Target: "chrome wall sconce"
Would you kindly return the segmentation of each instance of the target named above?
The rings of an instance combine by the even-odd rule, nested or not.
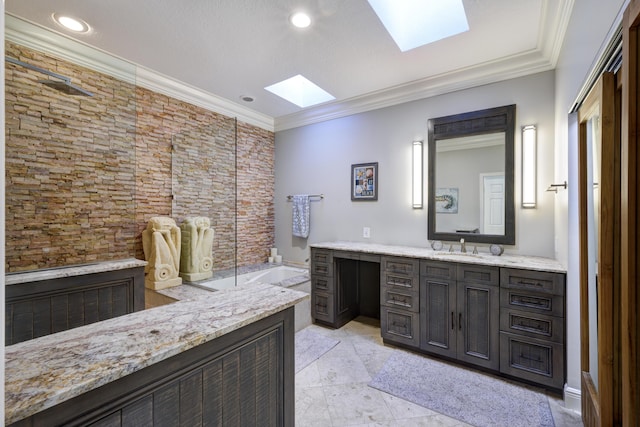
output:
[[[521,161],[522,171],[522,208],[536,208],[536,200],[537,162],[537,138],[535,125],[522,126],[522,157]]]
[[[552,192],[557,193],[559,188],[566,189],[567,189],[567,181],[565,181],[561,184],[550,184],[546,191],[548,192]]]
[[[414,141],[412,151],[412,205],[413,209],[423,209],[423,141]]]

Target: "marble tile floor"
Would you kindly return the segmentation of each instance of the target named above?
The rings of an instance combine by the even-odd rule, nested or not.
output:
[[[298,373],[295,380],[296,394],[296,427],[388,426],[416,427],[421,426],[467,426],[467,424],[367,386],[370,381],[382,367],[394,348],[383,344],[380,335],[379,322],[373,319],[359,317],[338,330],[334,330],[315,325],[307,326],[315,332],[328,335],[339,340],[339,344]],[[549,400],[556,427],[583,426],[579,415],[564,408],[562,400],[555,396],[550,396]]]

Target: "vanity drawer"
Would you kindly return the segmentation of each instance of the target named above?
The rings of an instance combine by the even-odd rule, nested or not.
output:
[[[381,289],[380,301],[382,305],[399,309],[415,312],[419,312],[419,294],[418,290],[414,291],[399,289],[395,287],[382,286]]]
[[[456,280],[456,264],[449,262],[434,261],[428,260],[424,260],[420,262],[420,275],[426,277],[447,280]]]
[[[500,269],[496,267],[466,264],[457,264],[457,281],[462,282],[490,285],[499,285]]]
[[[557,317],[531,313],[512,309],[502,308],[500,314],[500,331],[523,335],[533,338],[544,339],[559,343],[563,343],[564,337],[564,319]]]
[[[311,313],[314,320],[333,324],[335,320],[334,295],[332,294],[321,292],[313,292],[311,298]]]
[[[381,262],[381,270],[385,272],[390,273],[398,274],[417,278],[419,274],[419,260],[411,258],[393,257],[382,257]]]
[[[333,262],[332,255],[332,251],[328,250],[319,249],[311,248],[311,259],[312,263],[319,263],[330,264]]]
[[[418,313],[409,312],[381,306],[381,334],[383,339],[417,348],[419,345],[419,332],[418,328],[419,317]]]
[[[561,389],[564,385],[564,348],[562,344],[539,340],[501,332],[500,345],[500,372],[557,389]]]
[[[546,294],[540,294],[514,289],[503,289],[500,290],[500,303],[501,307],[510,308],[535,313],[543,314],[551,316],[564,317],[564,298],[561,296]]]
[[[313,263],[311,269],[311,274],[314,275],[333,276],[333,264],[317,263]]]
[[[565,281],[564,274],[504,268],[501,271],[500,283],[502,287],[506,288],[526,290],[541,293],[545,293],[564,296],[565,290]]]
[[[321,276],[311,275],[311,284],[313,292],[323,292],[334,293],[334,281],[333,277],[320,275]]]
[[[419,278],[416,276],[405,276],[405,275],[387,272],[382,272],[382,278],[381,285],[386,286],[403,289],[407,291],[412,291],[419,292]]]
[[[318,275],[333,276],[333,258],[332,251],[315,249],[312,248],[311,253],[311,269],[310,273],[313,275]]]

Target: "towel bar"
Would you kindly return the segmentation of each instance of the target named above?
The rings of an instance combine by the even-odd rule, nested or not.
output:
[[[314,197],[322,199],[324,198],[324,195],[322,194],[318,194],[314,195],[309,195],[309,197]],[[289,201],[293,199],[293,197],[292,195],[288,195],[287,198],[288,202]]]

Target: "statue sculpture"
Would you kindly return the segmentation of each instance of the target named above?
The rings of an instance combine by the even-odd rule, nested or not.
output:
[[[213,265],[212,252],[214,231],[210,226],[210,220],[206,217],[187,217],[181,225],[182,239],[182,254],[180,262],[180,276],[187,281],[196,281],[206,279],[212,277],[212,263]]]
[[[172,218],[166,217],[154,217],[149,220],[146,228],[142,233],[143,248],[147,265],[145,268],[145,286],[151,289],[157,290],[180,285],[182,280],[179,276],[179,271],[181,244],[181,236],[180,229]]]

